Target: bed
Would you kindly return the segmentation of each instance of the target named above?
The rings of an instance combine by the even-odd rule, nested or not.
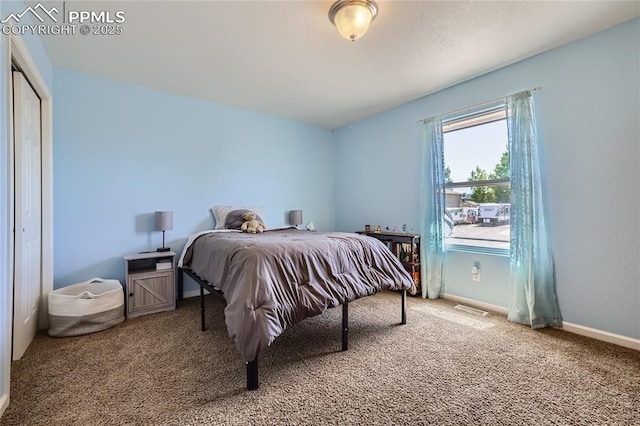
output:
[[[204,331],[204,289],[223,297],[226,303],[225,322],[230,335],[247,366],[247,388],[251,390],[258,388],[258,354],[267,347],[288,327],[306,318],[320,314],[328,309],[343,305],[342,330],[342,350],[348,349],[348,303],[362,297],[372,295],[384,290],[401,290],[401,323],[406,323],[406,292],[415,293],[415,286],[411,277],[399,261],[384,244],[373,238],[356,234],[335,232],[329,233],[304,231],[291,227],[265,231],[261,234],[248,234],[236,230],[222,229],[202,232],[190,237],[179,260],[179,274],[178,291],[181,299],[185,273],[200,285],[202,330]]]

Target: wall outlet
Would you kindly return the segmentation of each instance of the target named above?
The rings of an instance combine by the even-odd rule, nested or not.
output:
[[[480,281],[480,273],[479,262],[474,262],[474,264],[472,268],[472,280],[478,282]]]

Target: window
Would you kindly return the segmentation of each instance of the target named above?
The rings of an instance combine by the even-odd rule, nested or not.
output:
[[[506,109],[504,101],[472,109],[443,118],[442,126],[444,141],[445,183],[445,243],[447,247],[487,252],[508,253],[510,236],[510,177],[508,139],[506,119]]]

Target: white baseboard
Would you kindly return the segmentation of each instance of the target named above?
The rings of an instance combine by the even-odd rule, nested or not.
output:
[[[640,351],[640,339],[636,339],[617,334],[612,333],[579,325],[563,321],[563,330],[580,335],[611,343],[628,348]]]
[[[8,406],[9,404],[9,397],[8,393],[4,393],[0,398],[0,418]]]
[[[611,343],[628,348],[640,351],[640,339],[636,339],[621,335],[563,321],[563,325],[562,329],[568,332],[606,342]],[[462,303],[480,309],[487,310],[507,315],[508,309],[504,307],[490,304],[455,295],[445,294],[444,298],[458,303]]]

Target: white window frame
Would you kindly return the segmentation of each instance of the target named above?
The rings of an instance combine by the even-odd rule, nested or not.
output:
[[[443,134],[450,132],[487,124],[502,120],[506,120],[507,116],[506,104],[503,100],[487,103],[443,116],[442,121],[442,130]],[[444,242],[446,250],[460,251],[509,256],[510,249],[452,243],[446,241],[446,236]],[[474,186],[490,186],[509,185],[511,181],[510,177],[506,178],[493,179],[473,182]],[[469,181],[459,182],[445,183],[445,189],[462,188],[470,188]],[[485,239],[474,239],[474,241],[492,241]]]

